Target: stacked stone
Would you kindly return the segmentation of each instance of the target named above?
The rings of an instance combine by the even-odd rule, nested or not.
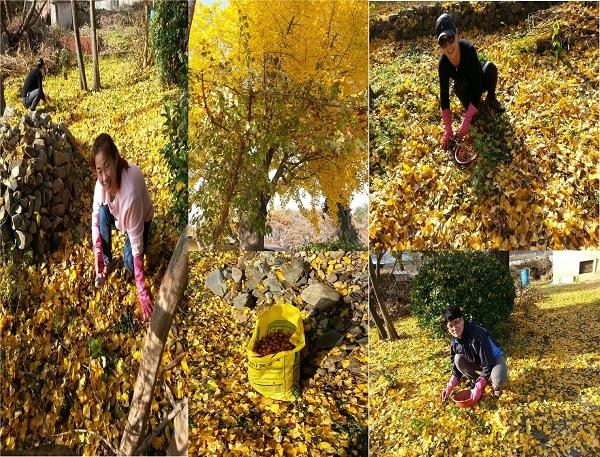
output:
[[[309,315],[305,321],[305,331],[308,349],[302,369],[308,376],[319,370],[326,372],[337,368],[341,360],[348,359],[357,371],[363,370],[363,364],[353,356],[361,346],[364,350],[368,344],[368,279],[367,254],[363,252],[332,251],[328,252],[298,252],[293,254],[265,252],[249,253],[241,258],[237,265],[224,267],[211,272],[205,281],[206,287],[239,311],[254,307],[258,313],[276,302],[292,304]],[[329,350],[337,346],[339,351],[329,353],[320,367],[311,362],[321,350]],[[237,319],[246,324],[246,315],[240,312]]]
[[[502,27],[515,25],[526,19],[531,13],[548,8],[560,2],[543,1],[539,2],[520,2],[495,1],[493,2],[456,2],[442,5],[438,2],[432,5],[422,4],[414,7],[410,7],[389,15],[386,20],[373,21],[370,25],[370,38],[384,38],[393,37],[397,40],[428,36],[434,37],[436,20],[443,12],[451,15],[460,33],[467,30],[476,29],[492,32]]]
[[[21,254],[31,249],[36,254],[42,254],[56,248],[60,241],[59,232],[66,229],[65,218],[73,201],[79,199],[81,187],[81,156],[77,153],[75,140],[63,123],[55,124],[47,113],[32,112],[21,117],[20,122],[12,126],[10,119],[0,117],[0,240],[3,250],[14,246]]]

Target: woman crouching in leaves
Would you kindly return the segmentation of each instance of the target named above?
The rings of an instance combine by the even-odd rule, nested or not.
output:
[[[96,272],[95,287],[101,287],[114,268],[111,239],[113,226],[126,234],[123,259],[125,267],[134,274],[143,317],[146,321],[153,313],[153,302],[145,282],[144,263],[144,253],[148,243],[150,226],[154,209],[142,172],[137,166],[121,157],[114,142],[108,134],[102,133],[95,139],[90,158],[90,165],[97,178],[94,193],[92,219],[92,239],[95,257],[95,266]]]
[[[493,62],[489,61],[484,64],[480,62],[474,45],[465,39],[459,40],[456,27],[451,16],[443,13],[436,21],[436,35],[438,43],[443,52],[438,64],[438,69],[440,84],[440,96],[445,133],[443,139],[443,148],[448,149],[455,138],[463,138],[468,134],[473,117],[478,111],[483,93],[487,91],[486,101],[491,108],[498,112],[504,112],[505,108],[496,97],[496,90],[498,78],[498,71]],[[450,108],[449,87],[451,77],[454,81],[454,90],[465,110],[464,117],[460,127],[455,136],[452,125],[452,117]]]
[[[507,380],[507,368],[504,354],[499,345],[485,328],[463,319],[461,309],[457,306],[449,306],[441,314],[442,321],[452,336],[450,355],[452,366],[452,375],[448,384],[442,393],[442,401],[446,400],[463,375],[467,376],[471,382],[471,397],[475,405],[479,400],[485,387],[491,380],[494,396],[499,397]]]

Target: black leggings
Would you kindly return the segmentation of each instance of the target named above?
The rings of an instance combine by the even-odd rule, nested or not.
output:
[[[496,96],[496,89],[498,78],[498,72],[497,68],[493,62],[489,61],[482,66],[483,76],[483,92],[488,92],[487,98],[494,99]],[[460,78],[455,81],[454,87],[454,91],[460,100],[465,110],[468,108],[471,99],[470,94],[470,88],[467,79],[463,78]]]

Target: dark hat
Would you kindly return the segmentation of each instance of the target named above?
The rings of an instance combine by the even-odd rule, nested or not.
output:
[[[448,14],[444,13],[437,19],[436,24],[436,35],[439,40],[443,36],[454,36],[455,34],[456,27],[451,16]]]
[[[41,58],[39,58],[39,59],[36,65],[37,65],[37,67],[41,69],[43,66],[44,68],[44,60]]]

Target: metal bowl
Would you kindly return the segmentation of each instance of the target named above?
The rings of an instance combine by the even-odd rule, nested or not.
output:
[[[475,160],[478,156],[478,155],[477,151],[473,149],[474,155],[471,157],[465,161],[459,159],[459,153],[461,150],[463,144],[466,143],[472,144],[473,143],[473,139],[471,138],[467,138],[460,144],[456,147],[455,154],[455,159],[459,164],[464,165],[468,164]]]

